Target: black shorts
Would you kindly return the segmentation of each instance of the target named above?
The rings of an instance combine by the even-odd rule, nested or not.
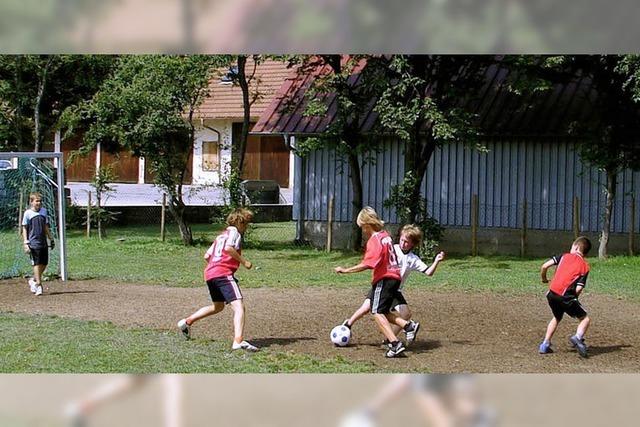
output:
[[[372,288],[369,297],[371,300],[371,314],[388,314],[395,305],[393,301],[404,301],[404,298],[399,291],[400,281],[395,279],[385,278],[372,285]]]
[[[398,291],[396,295],[393,300],[392,305],[391,311],[396,311],[395,308],[400,305],[408,305],[407,301],[406,300],[401,291]],[[370,300],[370,302],[373,301],[373,292],[375,288],[372,287],[365,297],[365,298]]]
[[[565,313],[572,317],[581,319],[588,315],[581,305],[577,297],[573,296],[562,296],[548,290],[547,295],[547,300],[555,318],[559,321],[563,318],[564,313]]]
[[[48,249],[46,246],[43,248],[30,248],[30,252],[31,262],[33,266],[40,265],[48,265],[49,262]]]
[[[236,279],[232,276],[224,276],[211,279],[206,282],[208,287],[211,298],[213,302],[222,302],[229,303],[243,298]]]

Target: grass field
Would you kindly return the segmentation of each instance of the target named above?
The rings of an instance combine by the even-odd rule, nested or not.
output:
[[[44,372],[51,373],[67,372],[82,373],[155,373],[170,372],[181,373],[214,372],[236,373],[311,372],[316,373],[329,372],[360,373],[373,371],[373,366],[349,361],[341,357],[323,360],[299,354],[262,351],[254,354],[229,351],[229,342],[212,341],[207,339],[184,341],[174,331],[164,332],[147,329],[121,329],[108,322],[70,320],[51,316],[27,316],[9,313],[0,314],[0,326],[3,331],[3,338],[0,342],[0,354],[4,355],[0,363],[0,372],[5,373],[27,372],[32,373]]]
[[[160,242],[157,226],[110,228],[106,239],[100,240],[94,237],[86,239],[81,231],[70,231],[67,245],[70,279],[108,279],[118,282],[132,282],[183,287],[202,286],[203,255],[221,226],[193,225],[193,233],[196,244],[190,248],[182,245],[176,228],[169,227],[166,242]],[[371,277],[369,272],[341,276],[333,273],[333,267],[354,265],[359,262],[362,254],[336,251],[329,253],[307,247],[296,247],[291,242],[293,235],[293,223],[255,224],[248,236],[248,244],[243,253],[257,267],[251,270],[240,268],[238,275],[244,287],[264,287],[289,288],[311,286],[349,287],[366,285]],[[409,285],[426,286],[439,290],[451,289],[469,291],[486,290],[504,293],[540,292],[539,269],[544,259],[539,258],[450,256],[441,266],[434,278],[427,280],[413,276]],[[592,268],[586,292],[592,292],[640,300],[640,286],[636,283],[640,273],[640,257],[620,256],[601,261],[594,257],[587,258]],[[7,238],[4,232],[3,245]]]
[[[361,360],[357,362],[329,352],[321,356],[274,347],[252,355],[229,352],[229,340],[202,338],[186,343],[174,332],[139,326],[125,327],[103,321],[89,321],[37,314],[6,312],[10,305],[0,315],[0,327],[3,331],[0,353],[6,356],[0,362],[0,372],[126,372],[139,373],[172,372],[383,372],[396,369],[377,366]],[[72,280],[96,279],[116,286],[130,284],[165,285],[171,288],[202,288],[203,298],[206,292],[202,281],[203,255],[219,229],[211,226],[194,226],[195,246],[183,247],[175,229],[170,228],[167,240],[160,243],[157,227],[109,228],[107,237],[101,241],[94,237],[86,239],[81,231],[70,231],[68,243],[69,272]],[[337,251],[330,253],[306,247],[297,247],[291,243],[291,224],[257,225],[249,234],[243,254],[256,265],[252,270],[240,269],[238,275],[243,288],[282,290],[336,288],[358,293],[366,288],[370,279],[370,272],[338,276],[332,271],[335,266],[350,266],[359,262],[362,254]],[[545,288],[539,281],[539,269],[544,259],[524,259],[513,257],[485,257],[449,256],[433,277],[428,279],[415,274],[409,279],[408,289],[451,295],[469,294],[534,295],[537,301]],[[591,256],[590,261],[592,268],[586,292],[632,301],[640,301],[640,286],[636,283],[640,273],[640,257],[612,257],[605,262]],[[457,343],[453,342],[443,349],[453,349]],[[13,240],[5,234],[4,242]],[[300,330],[297,336],[307,336]]]

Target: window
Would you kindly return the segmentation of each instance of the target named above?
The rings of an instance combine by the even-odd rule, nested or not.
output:
[[[204,140],[202,143],[202,163],[203,161],[202,170],[205,171],[219,171],[220,161],[219,163],[220,147],[217,141]]]

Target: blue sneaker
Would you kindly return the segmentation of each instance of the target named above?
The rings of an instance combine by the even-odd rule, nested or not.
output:
[[[584,358],[588,357],[587,348],[586,343],[585,345],[584,339],[579,339],[576,335],[569,337],[569,341],[572,347],[576,348],[580,356]]]
[[[546,342],[542,342],[539,346],[539,353],[542,354],[546,354],[553,353],[550,343]]]

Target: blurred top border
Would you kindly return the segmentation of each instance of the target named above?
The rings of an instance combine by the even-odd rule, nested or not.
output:
[[[0,53],[292,53],[458,53],[462,54],[505,53],[629,53],[638,51],[640,9],[636,0],[618,0],[613,3],[603,0],[398,0],[41,0],[3,0],[0,4]]]

